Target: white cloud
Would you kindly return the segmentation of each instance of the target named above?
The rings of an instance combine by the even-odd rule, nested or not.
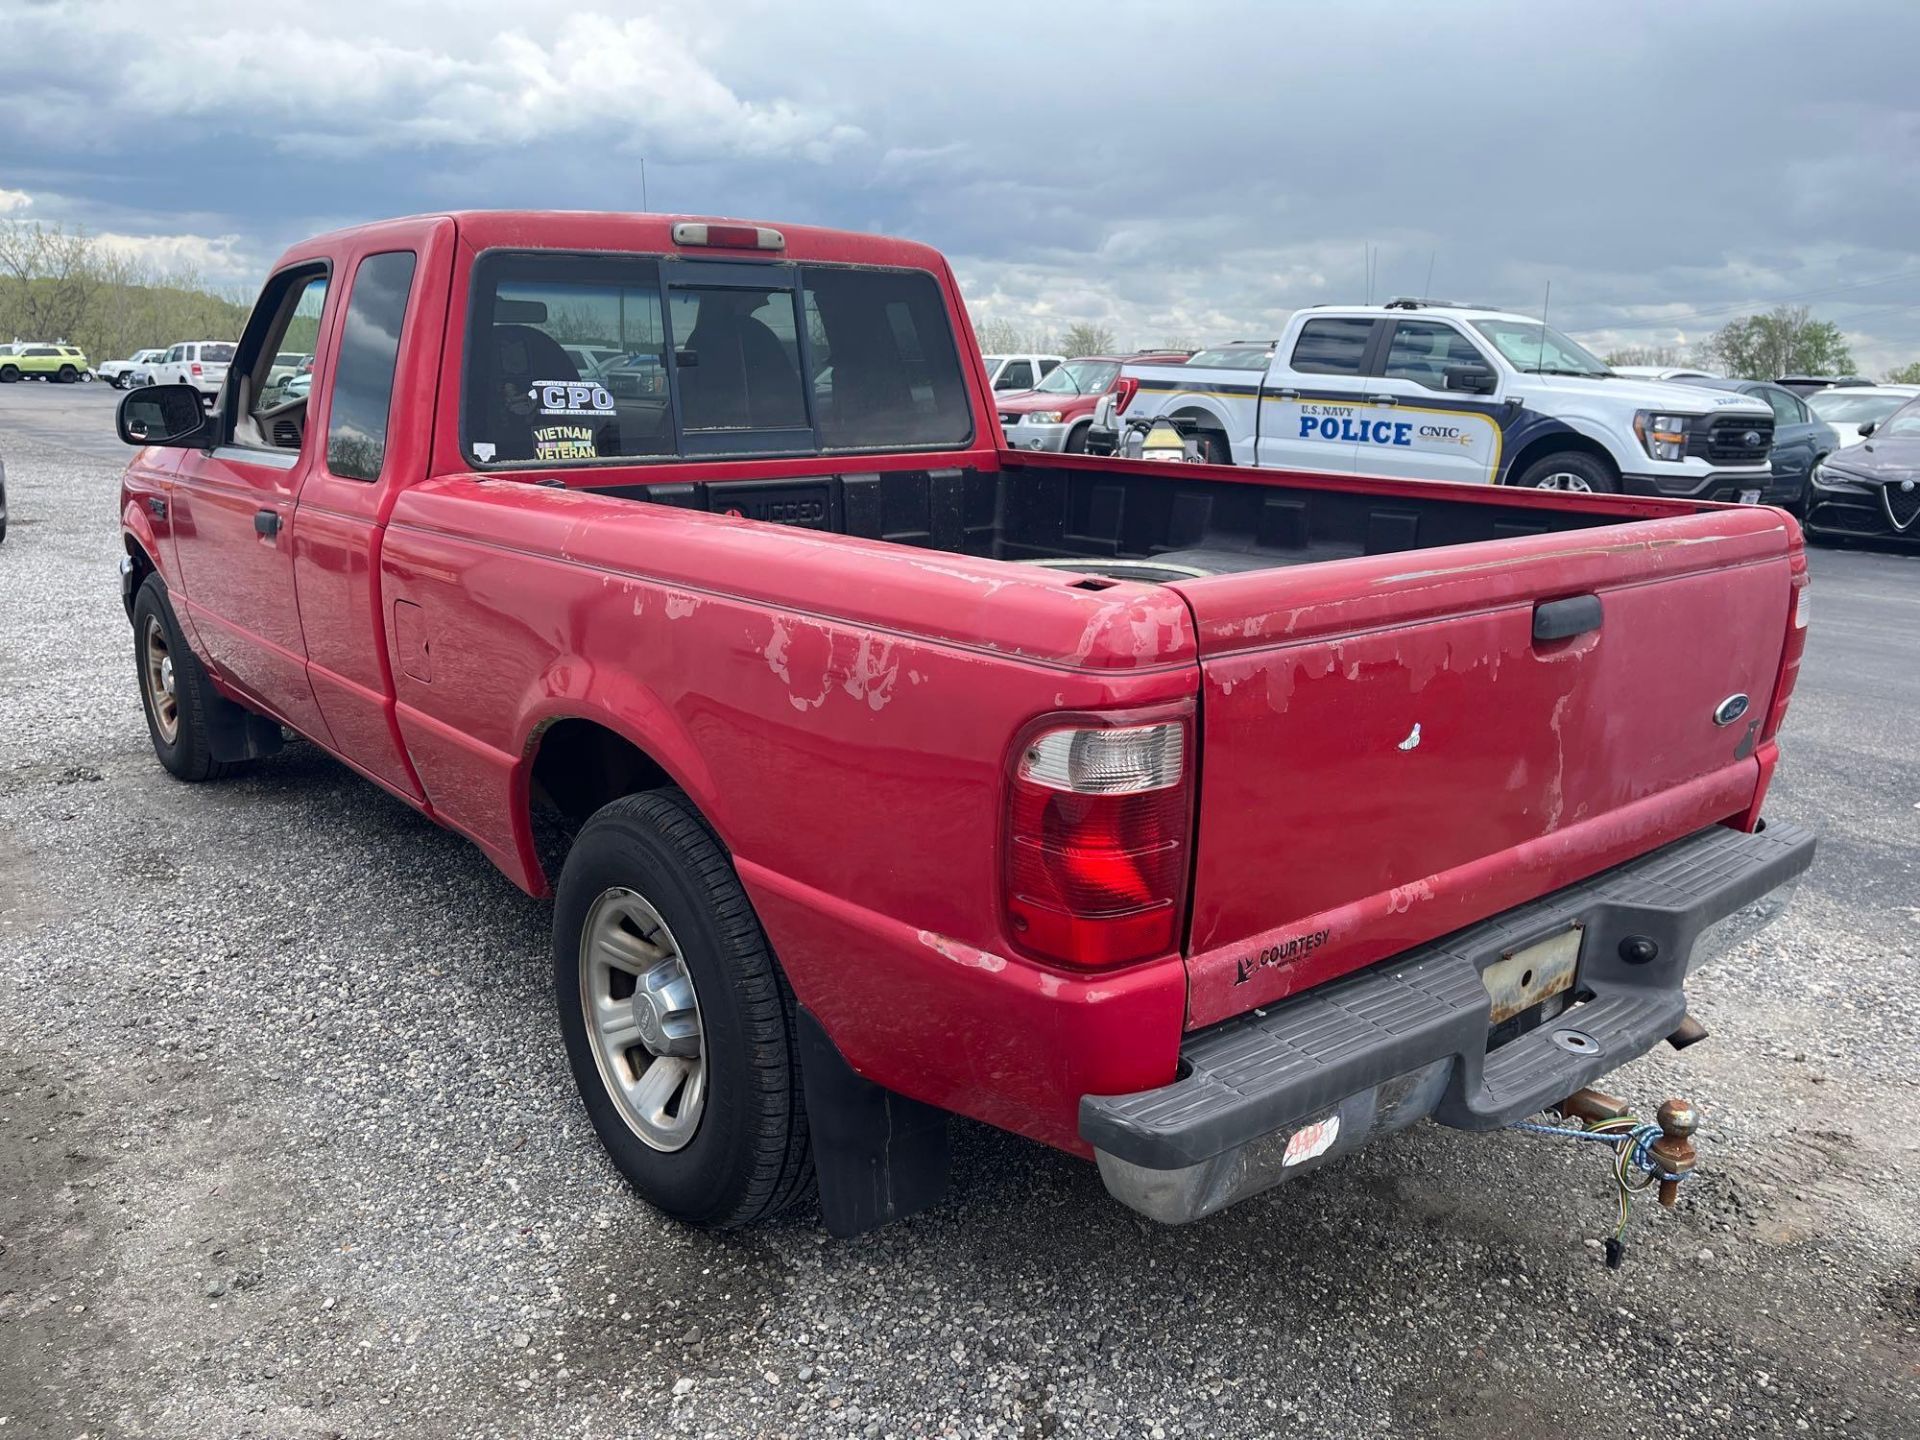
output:
[[[190,272],[202,284],[217,286],[251,286],[265,271],[267,258],[256,251],[243,237],[233,234],[211,236],[196,234],[125,234],[109,230],[98,233],[97,240],[157,276],[174,277]]]
[[[822,161],[862,135],[819,106],[743,97],[721,80],[680,32],[652,16],[562,11],[548,24],[537,5],[518,10],[519,23],[498,28],[479,15],[419,39],[385,39],[378,16],[357,17],[350,6],[275,23],[268,38],[255,11],[199,11],[169,42],[165,63],[155,64],[132,41],[151,16],[74,7],[38,12],[14,26],[14,42],[49,54],[63,84],[91,88],[90,102],[146,129],[178,121],[238,134],[285,149],[333,154],[440,146],[473,149],[506,146],[550,147],[556,156],[638,151],[667,160],[787,157]]]
[[[32,205],[34,199],[27,192],[0,187],[0,215],[11,215]]]

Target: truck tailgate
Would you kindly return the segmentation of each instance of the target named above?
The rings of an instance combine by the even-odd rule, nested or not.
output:
[[[1774,510],[1728,508],[1555,535],[1522,537],[1180,582],[1197,623],[1202,671],[1199,802],[1188,953],[1190,1029],[1205,1026],[1440,936],[1745,810],[1761,777],[1755,751],[1787,635],[1794,533]],[[1597,625],[1566,637],[1535,639],[1537,606],[1558,602],[1546,618],[1593,624],[1595,607],[1580,596],[1598,597]],[[1752,703],[1727,724],[1723,702],[1744,693]]]

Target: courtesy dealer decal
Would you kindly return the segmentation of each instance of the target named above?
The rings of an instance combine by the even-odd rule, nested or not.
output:
[[[1264,948],[1258,954],[1242,957],[1237,962],[1235,985],[1246,983],[1258,969],[1269,968],[1303,958],[1324,944],[1329,937],[1330,930],[1322,930],[1294,937]]]

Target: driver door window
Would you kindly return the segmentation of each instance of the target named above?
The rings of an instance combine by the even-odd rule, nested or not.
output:
[[[1021,359],[1008,362],[994,383],[994,390],[999,391],[1024,391],[1032,388],[1034,384],[1033,368],[1031,362]]]
[[[294,452],[300,450],[305,438],[312,369],[294,370],[274,363],[282,352],[312,355],[317,349],[328,284],[325,272],[289,275],[278,287],[271,287],[261,304],[272,307],[272,318],[258,342],[246,344],[238,363],[245,365],[245,375],[233,389],[238,407],[231,443],[245,447]]]

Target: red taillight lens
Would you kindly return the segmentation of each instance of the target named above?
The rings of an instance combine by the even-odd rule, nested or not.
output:
[[[1796,551],[1793,557],[1791,576],[1791,598],[1787,631],[1784,643],[1780,671],[1771,704],[1761,736],[1762,741],[1774,739],[1783,724],[1795,686],[1805,648],[1810,617],[1810,577],[1804,551]]]
[[[1066,725],[1029,737],[1014,765],[1009,804],[1005,884],[1007,920],[1018,946],[1042,958],[1079,967],[1113,966],[1162,954],[1179,944],[1189,846],[1191,795],[1186,720],[1141,725]]]
[[[1111,390],[1115,398],[1115,413],[1119,414],[1125,411],[1139,389],[1138,379],[1122,375],[1113,382]]]
[[[200,376],[202,373],[202,366],[198,363],[190,363],[190,373],[195,376]]]

